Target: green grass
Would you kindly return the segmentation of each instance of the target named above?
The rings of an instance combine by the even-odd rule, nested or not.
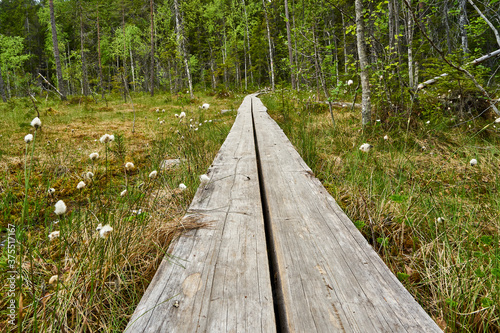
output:
[[[0,268],[3,282],[12,276],[11,270],[16,272],[15,309],[15,326],[8,324],[9,284],[1,285],[0,328],[20,332],[101,331],[122,331],[165,254],[169,243],[182,230],[199,227],[194,221],[180,224],[199,184],[199,175],[205,173],[227,135],[234,120],[235,113],[220,114],[220,109],[236,109],[242,101],[240,97],[221,99],[201,94],[194,100],[181,96],[161,96],[133,95],[133,103],[124,103],[117,96],[108,98],[108,103],[78,98],[62,103],[56,100],[43,100],[38,104],[42,126],[33,142],[27,144],[22,140],[26,134],[35,130],[29,124],[36,115],[28,99],[15,99],[0,105],[0,144],[2,148],[0,166],[0,211],[1,241],[7,241],[8,229],[15,230],[15,254],[9,258],[8,241],[2,249]],[[61,199],[69,208],[64,215],[56,216],[53,205]],[[111,226],[113,230],[107,238],[101,238],[97,229],[98,224]],[[161,162],[169,159],[180,159],[181,164],[161,170]],[[106,133],[115,135],[115,140],[105,145],[98,140]],[[197,109],[203,102],[212,104],[208,110]],[[93,162],[88,155],[97,151],[100,158]],[[59,230],[60,236],[50,241],[48,235]],[[158,170],[158,176],[152,180],[149,175],[152,170]],[[187,117],[181,120],[173,115],[185,112]],[[133,162],[134,168],[125,170],[126,162]],[[90,171],[95,175],[91,180],[83,175]],[[83,189],[76,189],[80,181],[87,183]],[[177,187],[183,182],[188,188],[183,191]],[[53,196],[46,193],[50,187],[55,189]],[[57,281],[48,282],[56,275]]]
[[[461,126],[451,127],[452,117],[442,116],[426,125],[427,119],[412,118],[408,126],[408,119],[393,119],[386,117],[362,130],[359,110],[344,108],[334,109],[336,125],[334,129],[326,105],[311,103],[307,93],[299,94],[278,92],[273,95],[264,95],[262,99],[301,155],[357,227],[390,268],[425,309],[446,332],[498,332],[500,328],[500,257],[499,241],[500,221],[499,173],[500,157],[500,135],[493,122],[478,118]],[[359,147],[366,142],[375,147],[367,153],[360,152]],[[468,162],[474,157],[479,161],[473,168]]]

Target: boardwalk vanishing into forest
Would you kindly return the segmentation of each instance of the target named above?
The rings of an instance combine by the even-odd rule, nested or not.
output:
[[[186,232],[173,243],[128,324],[126,332],[442,332],[392,273],[325,189],[299,155],[278,125],[270,118],[264,105],[255,94],[246,97],[239,109],[234,125],[208,172],[211,181],[200,186],[185,218],[195,218],[209,226]]]

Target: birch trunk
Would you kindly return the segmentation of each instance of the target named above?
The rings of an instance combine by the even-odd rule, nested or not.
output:
[[[285,12],[286,25],[287,33],[287,44],[289,53],[290,71],[292,89],[295,89],[296,85],[295,86],[294,68],[294,64],[293,53],[291,37],[290,24],[289,12],[288,7],[288,0],[284,0]]]
[[[267,35],[268,41],[269,50],[270,68],[270,78],[271,88],[273,92],[275,91],[274,70],[273,56],[272,47],[271,35],[270,33],[269,20],[266,7],[265,0],[262,0],[263,7],[266,24]]]
[[[179,48],[179,52],[183,61],[185,68],[188,81],[189,92],[191,98],[194,98],[192,86],[192,81],[186,51],[185,47],[184,36],[183,32],[182,19],[179,7],[178,0],[173,0],[174,7],[176,26],[176,35],[177,41]]]
[[[60,93],[61,100],[67,100],[65,90],[61,66],[59,50],[58,46],[57,33],[55,21],[54,9],[53,0],[49,0],[50,14],[51,25],[52,33],[52,37],[53,49],[56,66],[56,71],[58,82],[57,86]]]
[[[363,9],[362,0],[355,0],[356,23],[357,37],[357,45],[359,58],[360,68],[360,73],[362,89],[362,126],[369,124],[371,121],[371,105],[368,67],[368,63],[364,33]]]
[[[467,25],[467,21],[466,4],[467,0],[459,0],[460,11],[459,22],[459,26],[461,39],[462,49],[465,55],[469,53],[467,32],[465,26]]]
[[[151,86],[150,93],[153,98],[154,94],[154,52],[155,48],[154,41],[154,1],[150,0],[150,13],[151,33],[151,38],[150,36],[151,42],[151,60],[150,58],[151,64],[151,71],[150,76]],[[135,90],[135,86],[134,84],[134,88]]]
[[[5,86],[4,81],[2,76],[1,67],[1,63],[0,65],[0,94],[2,98],[3,102],[7,102],[7,100],[5,92]]]
[[[132,82],[133,86],[133,90],[136,91],[136,85],[135,72],[133,56],[132,49],[133,48],[129,47],[129,51],[131,66]]]
[[[122,3],[122,22],[123,42],[123,64],[122,81],[124,89],[123,94],[125,103],[127,100],[128,86],[128,82],[127,78],[128,72],[126,58],[127,55],[126,50],[126,44],[125,23],[124,15],[125,6],[123,0]]]
[[[243,7],[245,18],[246,35],[248,51],[249,70],[250,74],[251,82],[253,86],[254,83],[253,73],[252,66],[252,62],[251,58],[250,47],[249,30],[247,13],[246,8],[245,0],[242,0]]]

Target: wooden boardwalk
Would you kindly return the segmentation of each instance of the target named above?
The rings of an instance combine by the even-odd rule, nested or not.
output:
[[[209,222],[211,227],[188,231],[174,242],[133,315],[125,331],[132,332],[442,332],[439,328],[395,277],[316,178],[276,123],[269,117],[263,104],[255,95],[249,95],[243,101],[232,129],[209,170],[210,183],[200,186],[187,214],[200,214],[199,223]]]

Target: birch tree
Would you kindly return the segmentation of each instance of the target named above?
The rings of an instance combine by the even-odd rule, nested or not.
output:
[[[369,124],[371,121],[371,101],[369,79],[369,74],[368,65],[369,65],[366,48],[364,33],[363,5],[361,0],[355,0],[356,27],[357,33],[356,35],[357,39],[357,45],[360,68],[360,74],[362,89],[362,122],[363,126]]]
[[[63,101],[67,100],[65,90],[60,59],[60,54],[58,45],[57,32],[55,20],[54,7],[53,0],[49,0],[50,16],[51,27],[52,33],[52,37],[53,51],[55,60],[57,77],[58,81],[57,85],[61,99]]]

